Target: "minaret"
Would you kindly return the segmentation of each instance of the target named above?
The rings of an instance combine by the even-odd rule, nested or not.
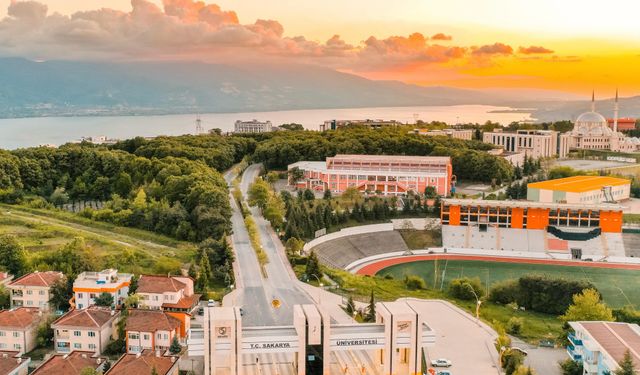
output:
[[[618,124],[619,106],[618,93],[618,89],[616,89],[616,94],[614,106],[614,120],[613,130],[617,135],[618,128]]]
[[[592,93],[592,99],[591,108],[591,112],[595,112],[595,90],[593,90]]]

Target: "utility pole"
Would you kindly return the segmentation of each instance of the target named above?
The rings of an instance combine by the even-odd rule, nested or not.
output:
[[[199,114],[198,114],[195,121],[196,126],[196,130],[195,134],[198,135],[203,134],[204,132],[204,130],[202,126],[202,121]]]

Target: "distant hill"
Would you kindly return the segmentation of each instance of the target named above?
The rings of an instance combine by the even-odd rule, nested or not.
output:
[[[538,102],[533,105],[538,109],[533,112],[532,116],[540,121],[545,121],[574,120],[582,113],[590,111],[591,105],[590,101],[566,101],[564,102]],[[629,117],[640,118],[640,96],[633,96],[635,97],[622,98],[618,101],[620,109],[619,114],[620,117]],[[608,118],[613,117],[614,99],[605,99],[607,100],[596,101],[596,111]]]

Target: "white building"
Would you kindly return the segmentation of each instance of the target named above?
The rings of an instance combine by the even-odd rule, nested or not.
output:
[[[50,291],[52,286],[58,281],[63,279],[64,275],[60,272],[52,271],[41,272],[35,271],[35,272],[24,275],[8,283],[7,288],[10,292],[11,307],[34,307],[44,310],[49,310]]]
[[[249,121],[243,121],[239,120],[235,122],[234,127],[234,133],[258,133],[271,132],[273,128],[271,121],[262,122],[255,119]]]
[[[610,203],[623,201],[630,199],[630,191],[631,181],[627,179],[605,176],[574,176],[570,177],[531,183],[527,184],[527,200],[531,201],[547,203],[590,204]]]
[[[568,151],[564,152],[558,149],[558,132],[547,130],[518,130],[516,133],[504,132],[500,129],[497,129],[493,132],[485,132],[483,135],[483,142],[501,146],[506,152],[515,153],[523,153],[527,156],[535,159],[547,157],[553,157],[557,155],[564,157]]]
[[[455,139],[468,140],[472,140],[473,136],[474,130],[470,129],[459,129],[448,128],[439,130],[418,129],[414,129],[412,134],[416,134],[424,136],[442,136],[451,138]]]
[[[95,304],[94,299],[103,293],[109,293],[113,298],[115,306],[120,306],[128,295],[130,283],[133,275],[126,273],[118,273],[116,269],[107,269],[99,272],[84,272],[79,275],[74,282],[73,286],[75,305],[77,309],[83,309]]]
[[[92,306],[81,310],[72,309],[52,323],[51,326],[54,332],[54,348],[57,353],[69,353],[75,351],[87,351],[99,354],[103,352],[111,341],[117,338],[117,325],[121,315],[120,311],[112,310],[108,308]]]

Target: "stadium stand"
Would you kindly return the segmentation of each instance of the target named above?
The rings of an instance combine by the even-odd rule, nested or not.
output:
[[[334,268],[343,268],[355,261],[370,256],[393,252],[402,252],[410,250],[409,249],[398,231],[384,231],[384,232],[360,234],[339,238],[319,244],[310,250],[316,253],[321,263]]]

